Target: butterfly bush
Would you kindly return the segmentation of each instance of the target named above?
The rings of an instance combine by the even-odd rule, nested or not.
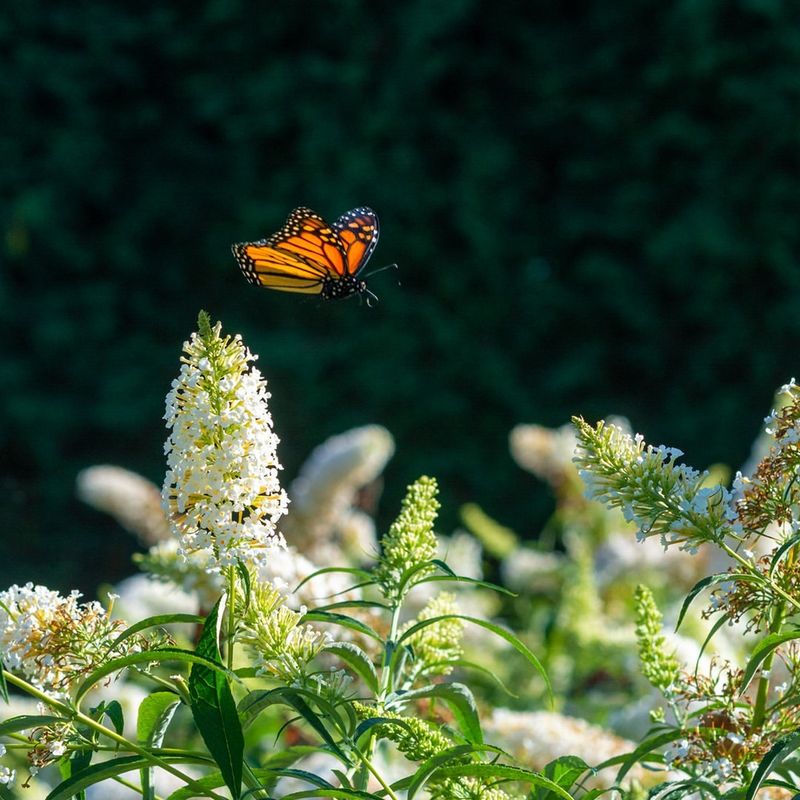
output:
[[[688,659],[668,647],[654,595],[640,586],[634,598],[642,675],[659,691],[664,705],[649,712],[657,736],[647,742],[657,761],[666,765],[687,787],[714,786],[722,792],[754,794],[770,773],[796,787],[796,775],[781,761],[797,748],[796,733],[800,724],[800,650],[795,626],[800,607],[800,496],[800,389],[793,380],[782,389],[749,465],[736,475],[731,489],[712,484],[711,476],[675,462],[681,453],[671,448],[652,446],[602,422],[593,426],[575,418],[579,444],[576,459],[587,485],[587,495],[621,510],[638,529],[638,539],[658,538],[665,547],[675,544],[692,553],[703,545],[713,572],[698,580],[677,613],[684,626],[714,620],[702,649],[731,630],[739,648],[701,662],[700,656]],[[703,595],[707,600],[699,615],[688,613],[691,603]],[[643,761],[650,760],[650,752],[643,744],[636,756]]]
[[[626,520],[638,527],[637,539],[641,541],[656,534],[665,548],[677,544],[682,549],[694,553],[703,542],[720,542],[730,535],[736,536],[740,531],[732,493],[722,486],[706,486],[708,475],[676,461],[683,453],[676,448],[648,445],[640,434],[632,436],[618,426],[601,421],[594,426],[577,417],[573,420],[578,434],[578,446],[574,458],[586,487],[586,496],[612,507],[620,508]]]
[[[14,585],[0,593],[0,658],[7,669],[23,678],[39,689],[57,696],[65,696],[81,678],[113,656],[123,655],[140,649],[141,642],[132,638],[115,647],[114,640],[126,624],[120,620],[111,620],[108,611],[98,602],[79,603],[80,593],[74,590],[66,597],[44,586],[28,583],[23,586]]]
[[[39,709],[0,722],[9,764],[0,764],[0,795],[27,758],[26,787],[49,781],[56,763],[62,778],[49,797],[111,797],[115,783],[144,797],[286,797],[278,781],[292,776],[302,784],[294,796],[358,796],[399,800],[413,790],[434,800],[509,800],[520,795],[522,785],[546,789],[561,798],[588,765],[575,761],[557,783],[519,764],[484,740],[477,700],[466,682],[471,672],[469,630],[484,631],[478,652],[487,650],[486,631],[514,649],[520,660],[547,682],[542,665],[530,649],[505,628],[460,605],[467,587],[487,593],[493,587],[482,580],[482,548],[462,533],[440,542],[433,530],[439,506],[436,481],[424,476],[409,486],[399,515],[377,547],[373,529],[353,524],[356,492],[378,477],[394,447],[390,435],[378,426],[368,426],[330,440],[310,461],[294,488],[306,530],[338,541],[329,552],[363,563],[360,567],[322,560],[322,569],[285,543],[276,525],[287,510],[265,382],[239,336],[227,336],[201,312],[197,330],[184,345],[181,370],[166,399],[167,467],[159,514],[152,515],[152,488],[122,471],[101,467],[80,476],[80,495],[141,533],[153,529],[136,515],[142,510],[168,524],[175,536],[163,537],[137,560],[151,576],[135,576],[139,619],[130,627],[101,606],[30,584],[0,592],[0,697],[8,684],[41,702]],[[168,613],[159,613],[166,583],[178,584]],[[334,758],[335,770],[312,760],[312,752]],[[373,543],[371,554],[349,546],[347,542]],[[459,592],[433,592],[444,580]],[[176,790],[166,789],[158,776],[168,776]]]
[[[252,363],[256,358],[244,345],[240,336],[222,336],[220,322],[212,328],[208,316],[201,311],[198,330],[185,344],[180,373],[167,396],[165,418],[171,432],[165,444],[168,466],[162,493],[175,532],[180,538],[183,553],[204,552],[209,570],[220,570],[240,562],[258,564],[266,561],[270,548],[286,544],[275,524],[287,511],[287,497],[278,480],[277,437],[272,428],[265,380]]]

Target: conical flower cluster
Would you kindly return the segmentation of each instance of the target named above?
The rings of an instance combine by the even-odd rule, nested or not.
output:
[[[244,345],[240,337],[222,336],[219,322],[212,329],[207,316],[201,311],[198,330],[184,346],[181,371],[167,397],[165,418],[171,432],[165,444],[168,466],[162,497],[184,552],[205,551],[209,572],[234,565],[239,561],[255,565],[264,562],[271,547],[285,545],[275,523],[287,510],[287,498],[278,481],[277,437],[273,430],[265,379],[250,363],[256,359]]]

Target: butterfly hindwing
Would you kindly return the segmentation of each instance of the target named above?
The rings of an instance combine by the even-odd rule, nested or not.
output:
[[[316,293],[320,291],[325,274],[322,270],[289,252],[283,252],[274,248],[265,239],[257,242],[232,245],[232,251],[246,279],[253,284],[285,291]]]
[[[351,275],[356,275],[368,261],[378,242],[379,230],[377,215],[368,207],[359,207],[345,213],[334,223],[333,227],[338,233],[347,260],[347,272]]]

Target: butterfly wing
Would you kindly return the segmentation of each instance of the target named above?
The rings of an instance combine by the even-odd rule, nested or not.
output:
[[[365,266],[377,244],[379,235],[379,228],[377,216],[369,207],[359,207],[345,213],[332,226],[337,233],[345,258],[345,273],[354,276]]]
[[[308,208],[300,207],[291,212],[283,228],[268,238],[257,242],[236,244],[232,246],[232,251],[247,280],[252,283],[283,291],[319,293],[327,280],[340,278],[348,273],[347,255],[337,231],[320,216]]]

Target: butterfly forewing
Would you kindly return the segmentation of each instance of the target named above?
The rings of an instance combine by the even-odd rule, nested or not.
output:
[[[378,235],[377,217],[370,209],[363,207],[347,212],[332,225],[310,209],[301,207],[292,211],[282,229],[266,239],[233,245],[232,251],[248,282],[277,290],[321,294],[326,300],[365,291],[364,281],[355,281],[354,277],[365,265],[377,243]]]
[[[346,256],[337,232],[319,215],[307,208],[302,207],[294,210],[289,216],[283,228],[268,239],[269,244],[279,250],[288,251],[318,266],[325,272],[332,272],[338,275],[344,274],[346,267]]]

